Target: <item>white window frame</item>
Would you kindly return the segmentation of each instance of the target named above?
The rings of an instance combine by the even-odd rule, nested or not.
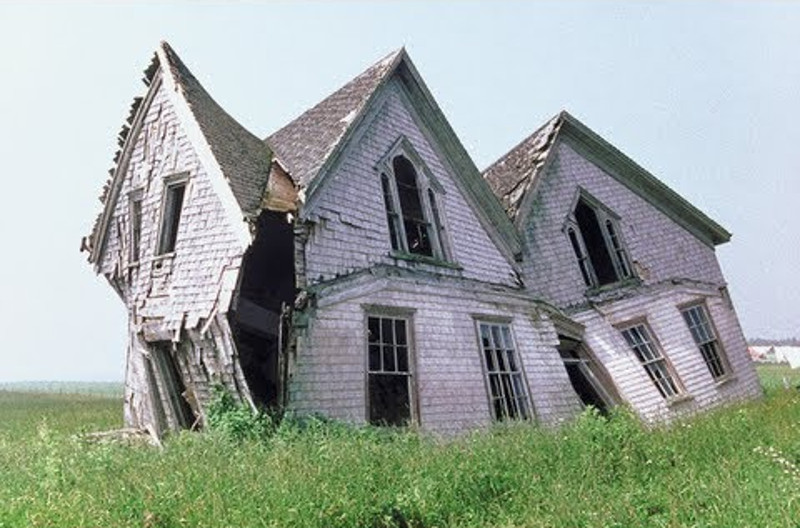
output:
[[[665,355],[653,332],[646,320],[640,320],[618,328],[624,341],[640,363],[662,397],[667,400],[676,400],[684,397],[685,391],[678,376],[669,360]]]
[[[189,174],[184,172],[169,176],[164,179],[160,210],[159,227],[155,251],[156,257],[164,257],[174,254],[178,241],[178,236],[182,224],[181,220],[189,197],[190,185]],[[164,250],[165,237],[169,211],[166,210],[171,189],[181,186],[184,186],[184,191],[180,208],[177,213],[178,219],[174,234],[175,242],[173,246],[170,250]]]
[[[702,301],[685,305],[680,308],[680,312],[695,343],[714,381],[722,381],[731,376],[731,368],[706,304]]]
[[[372,405],[370,389],[371,375],[393,375],[405,377],[408,385],[409,409],[409,421],[401,426],[419,425],[418,399],[415,378],[416,367],[413,334],[413,310],[393,307],[378,307],[370,306],[365,309],[364,321],[365,363],[365,421],[374,425],[382,425],[372,421]],[[396,321],[403,321],[405,328],[405,345],[400,344],[393,333],[393,352],[394,368],[387,368],[385,363],[384,348],[388,343],[384,342],[381,334],[377,343],[370,340],[370,319],[378,319],[380,328],[383,332],[382,320],[392,320],[392,331],[396,332]],[[399,370],[397,350],[399,346],[404,346],[406,350],[406,371]],[[371,346],[379,345],[380,364],[377,369],[373,363]]]
[[[142,258],[142,247],[143,209],[144,189],[135,189],[128,194],[128,257],[130,266],[136,266]],[[138,219],[135,213],[136,205],[138,203]]]
[[[575,198],[569,215],[564,225],[563,230],[574,253],[581,271],[581,275],[586,286],[590,288],[596,288],[625,281],[636,277],[626,245],[622,235],[620,218],[600,202],[581,189]],[[600,284],[582,232],[578,223],[575,212],[581,201],[594,211],[603,239],[604,244],[611,261],[617,280],[604,284]],[[571,239],[570,232],[574,233],[577,244]]]
[[[489,411],[495,421],[533,419],[535,415],[527,380],[522,362],[512,330],[512,321],[482,318],[475,318],[476,332],[487,394]],[[488,334],[490,347],[485,347],[484,338]]]
[[[425,259],[430,258],[442,261],[449,261],[451,253],[447,226],[444,213],[445,197],[446,193],[444,188],[428,168],[406,137],[400,137],[376,166],[387,215],[387,225],[391,242],[391,232],[394,227],[397,239],[397,247],[391,244],[393,252]],[[397,181],[394,169],[394,160],[399,157],[405,158],[414,169],[416,176],[416,184],[423,216],[426,224],[431,248],[431,255],[410,252],[408,245],[408,239],[404,223],[404,218],[397,187]],[[435,199],[435,204],[431,203],[431,194]],[[388,196],[385,187],[388,183]]]

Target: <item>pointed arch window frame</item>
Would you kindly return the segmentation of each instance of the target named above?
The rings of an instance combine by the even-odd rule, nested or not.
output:
[[[639,280],[636,274],[630,254],[621,229],[621,217],[583,188],[579,188],[574,197],[562,229],[576,258],[585,286],[590,289],[596,289]],[[581,230],[576,215],[576,210],[581,200],[594,211],[607,253],[611,261],[617,280],[601,283],[591,259],[584,235]]]
[[[398,256],[412,256],[416,258],[427,259],[443,262],[450,262],[452,258],[451,246],[444,211],[444,198],[447,193],[444,187],[427,165],[406,136],[400,136],[375,166],[379,181],[386,211],[386,218],[392,252]],[[409,240],[405,225],[394,165],[394,160],[399,157],[405,158],[414,169],[416,187],[424,221],[428,228],[428,237],[431,247],[431,254],[415,253],[409,246]]]

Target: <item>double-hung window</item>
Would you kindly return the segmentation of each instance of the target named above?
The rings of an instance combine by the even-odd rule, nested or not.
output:
[[[408,328],[409,319],[405,317],[370,315],[367,318],[367,402],[369,422],[376,425],[385,425],[400,426],[407,425],[412,421],[413,411],[412,369]]]
[[[444,191],[432,178],[410,146],[409,142],[403,138],[390,152],[389,156],[381,165],[380,179],[384,204],[386,211],[391,247],[393,251],[434,258],[441,260],[447,260],[445,227],[442,221],[439,196]]]
[[[182,179],[166,183],[164,198],[162,202],[161,222],[160,225],[157,250],[157,255],[162,255],[170,253],[175,250],[183,205],[187,186],[187,179]]]
[[[526,419],[530,417],[529,401],[525,380],[513,341],[509,324],[478,321],[478,329],[491,409],[496,420],[515,419]]]
[[[661,395],[667,399],[674,398],[680,395],[681,391],[675,375],[654,339],[647,323],[640,323],[622,330],[622,334],[625,340],[634,353]]]
[[[722,378],[727,374],[727,370],[722,351],[706,307],[702,304],[698,304],[689,307],[682,310],[682,314],[694,340],[699,349],[706,364],[713,378],[718,379]]]
[[[584,283],[589,287],[597,287],[634,277],[626,249],[621,239],[618,219],[604,208],[580,196],[566,229],[568,238],[577,259]]]

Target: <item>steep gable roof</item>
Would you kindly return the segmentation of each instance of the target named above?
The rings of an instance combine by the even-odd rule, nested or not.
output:
[[[537,183],[545,173],[545,168],[559,141],[566,140],[599,167],[660,210],[705,243],[711,246],[727,242],[732,235],[717,223],[566,111],[562,111],[485,170],[483,176],[503,205],[508,215],[517,225],[532,203],[537,191]]]
[[[441,148],[446,161],[452,168],[466,196],[484,227],[507,257],[512,260],[521,256],[521,242],[509,219],[482,178],[477,168],[450,125],[407,54],[404,47],[383,58],[311,109],[266,139],[278,160],[286,167],[295,184],[306,189],[307,204],[311,203],[319,183],[324,178],[319,178],[335,160],[361,122],[374,100],[391,78],[396,78],[409,97],[426,129],[430,131]]]
[[[268,137],[265,141],[271,147],[282,164],[287,168],[296,184],[303,187],[308,186],[319,172],[328,158],[339,146],[351,125],[362,112],[377,89],[393,70],[403,53],[402,47],[386,56],[332,94],[288,124]]]
[[[91,234],[84,238],[81,249],[90,251],[89,261],[96,263],[105,242],[106,230],[127,168],[130,151],[136,140],[144,115],[157,87],[153,84],[160,72],[182,124],[199,155],[209,166],[205,167],[211,176],[221,200],[238,229],[240,241],[246,246],[249,242],[249,234],[240,221],[257,214],[268,179],[272,153],[268,146],[238,123],[217,104],[182,61],[168,43],[161,42],[145,72],[144,83],[149,87],[147,96],[135,98],[128,117],[119,135],[120,150],[114,156],[115,165],[100,197],[103,209],[94,224]]]

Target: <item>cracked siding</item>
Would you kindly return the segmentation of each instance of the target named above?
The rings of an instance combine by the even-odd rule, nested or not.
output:
[[[126,374],[125,415],[126,423],[138,426],[153,423],[153,410],[148,402],[148,386],[145,360],[150,347],[140,336],[141,331],[152,340],[175,340],[178,336],[189,338],[179,347],[175,356],[191,400],[205,402],[211,381],[219,381],[231,388],[244,387],[244,381],[235,359],[234,347],[225,317],[238,276],[242,255],[238,239],[199,159],[190,144],[162,84],[146,112],[142,129],[132,146],[132,153],[111,218],[105,250],[99,260],[99,269],[121,292],[129,313],[129,341]],[[164,188],[164,177],[188,172],[188,184],[179,226],[175,251],[172,257],[155,257]],[[129,266],[128,229],[129,192],[142,189],[142,220],[139,264]],[[153,265],[163,263],[162,271]]]
[[[416,265],[443,274],[456,275],[488,282],[513,285],[513,269],[494,244],[449,173],[405,106],[395,82],[387,86],[386,98],[379,102],[377,113],[372,120],[366,119],[367,129],[345,151],[342,159],[328,176],[328,181],[312,214],[317,223],[313,228],[306,249],[307,278],[311,282],[328,279],[381,263],[412,266],[390,257],[390,241],[377,164],[401,136],[405,135],[431,171],[445,189],[445,194],[437,197],[444,222],[449,234],[452,259],[464,268],[461,272],[436,266]]]

